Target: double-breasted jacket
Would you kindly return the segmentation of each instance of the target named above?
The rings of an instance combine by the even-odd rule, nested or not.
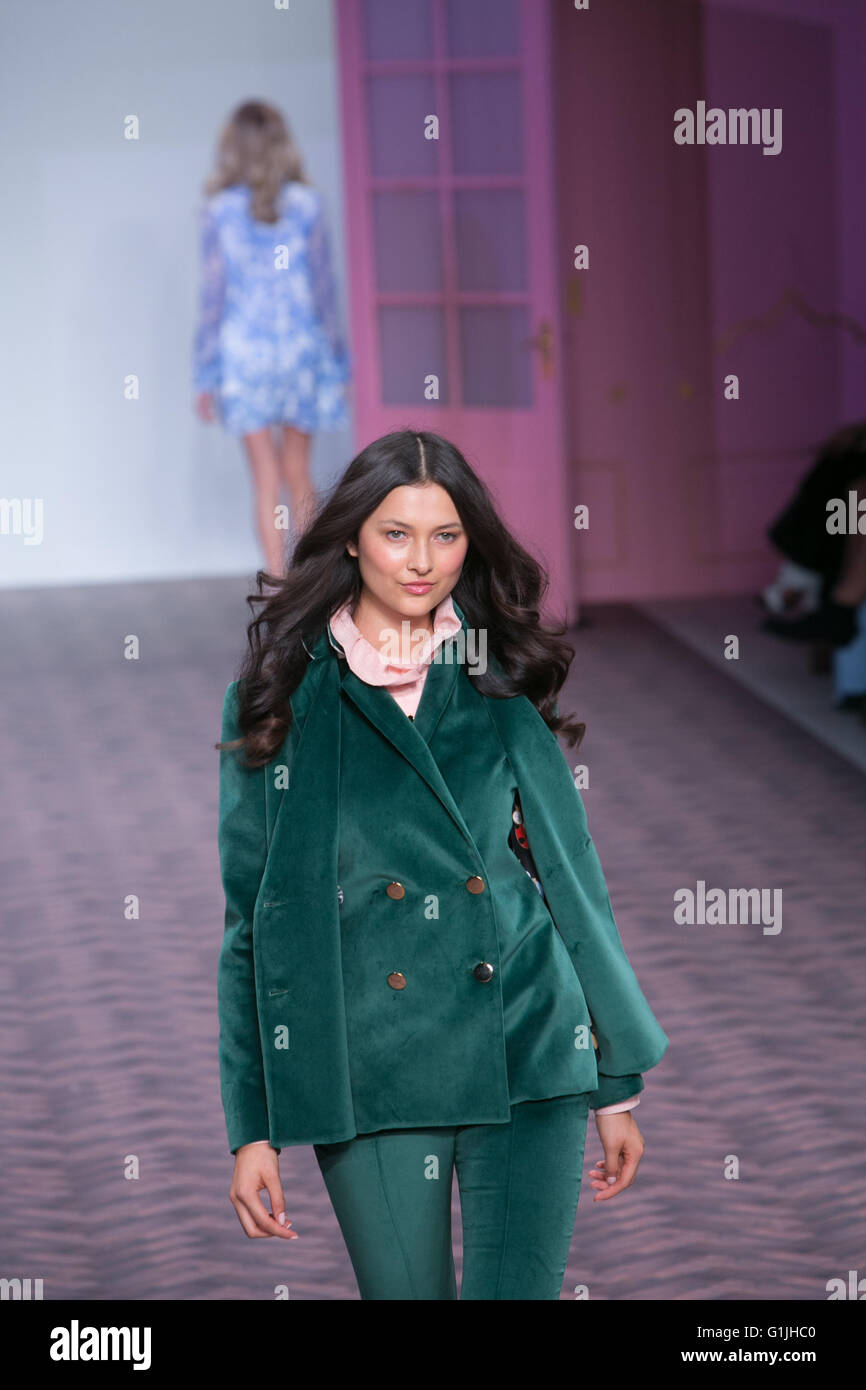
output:
[[[445,642],[428,672],[414,722],[384,688],[367,685],[349,668],[325,630],[310,647],[308,670],[291,697],[293,723],[282,746],[266,767],[249,769],[241,751],[221,750],[218,842],[227,910],[218,968],[220,1087],[231,1151],[268,1135],[273,1146],[340,1142],[372,1129],[509,1121],[510,1111],[501,922],[505,894],[488,837],[478,832],[486,764],[504,756],[519,793],[519,806],[546,903],[541,902],[521,868],[518,875],[546,921],[552,920],[562,980],[564,1030],[574,1034],[567,1072],[542,1094],[586,1091],[595,1106],[623,1099],[642,1084],[639,1074],[659,1063],[668,1041],[639,986],[621,941],[580,795],[557,740],[526,696],[498,699],[480,694],[455,642]],[[222,741],[238,738],[236,681],[224,695]],[[526,1038],[533,980],[520,983]]]

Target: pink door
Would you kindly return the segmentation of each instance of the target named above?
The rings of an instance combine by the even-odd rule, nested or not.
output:
[[[556,0],[552,13],[563,302],[568,302],[563,345],[563,398],[567,406],[567,450],[575,500],[589,507],[590,527],[575,533],[579,592],[584,603],[753,592],[768,582],[780,561],[764,534],[812,462],[815,446],[848,420],[863,414],[862,395],[840,396],[843,367],[863,373],[863,345],[833,322],[832,313],[855,310],[863,301],[861,214],[863,150],[862,61],[844,57],[860,52],[864,5],[827,5],[819,0],[788,7],[749,0],[699,6],[688,0],[619,0],[578,13],[567,0]],[[784,110],[784,144],[778,157],[738,145],[679,146],[673,140],[674,110],[702,101],[709,107]],[[577,241],[590,247],[592,270],[574,270],[565,254]],[[724,382],[731,372],[740,380],[741,399],[725,399]],[[843,169],[854,171],[850,184],[839,182]],[[842,256],[843,236],[857,252]]]
[[[572,618],[573,504],[566,483],[560,391],[561,370],[555,269],[548,5],[535,0],[337,0],[352,332],[358,447],[398,427],[427,428],[451,438],[490,487],[508,526],[547,569],[552,582],[546,603],[553,614]]]

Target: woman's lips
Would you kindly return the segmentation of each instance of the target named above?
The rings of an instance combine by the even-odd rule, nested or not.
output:
[[[433,586],[432,582],[417,582],[419,583],[405,584],[402,585],[408,592],[420,594],[428,592]]]

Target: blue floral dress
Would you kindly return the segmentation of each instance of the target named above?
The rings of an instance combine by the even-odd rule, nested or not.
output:
[[[207,199],[201,209],[201,249],[202,271],[198,318],[193,347],[194,389],[213,393],[225,430],[236,436],[272,423],[287,423],[307,432],[348,426],[346,387],[350,374],[350,358],[342,335],[329,241],[320,194],[309,185],[287,181],[278,196],[278,222],[257,222],[250,216],[250,189],[242,183],[225,189]]]

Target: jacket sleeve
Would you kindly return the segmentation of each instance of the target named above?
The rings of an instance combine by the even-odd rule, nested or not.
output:
[[[269,1133],[268,1109],[258,1019],[253,944],[253,912],[267,857],[265,798],[265,768],[247,769],[241,750],[220,750],[218,845],[225,902],[224,933],[218,963],[219,1062],[221,1095],[231,1153]],[[241,736],[237,721],[237,681],[227,687],[223,708],[221,741],[228,741]]]
[[[589,1108],[594,1110],[636,1097],[643,1088],[644,1083],[640,1074],[617,1076],[609,1076],[598,1071],[599,1084],[596,1090],[590,1093]],[[508,843],[539,892],[545,901],[543,888],[524,827],[519,791],[515,791],[512,814],[512,824],[509,831]]]
[[[593,1110],[633,1097],[644,1089],[644,1082],[641,1074],[617,1076],[604,1074],[599,1068],[598,1076],[599,1084],[597,1089],[589,1094],[589,1108]]]

